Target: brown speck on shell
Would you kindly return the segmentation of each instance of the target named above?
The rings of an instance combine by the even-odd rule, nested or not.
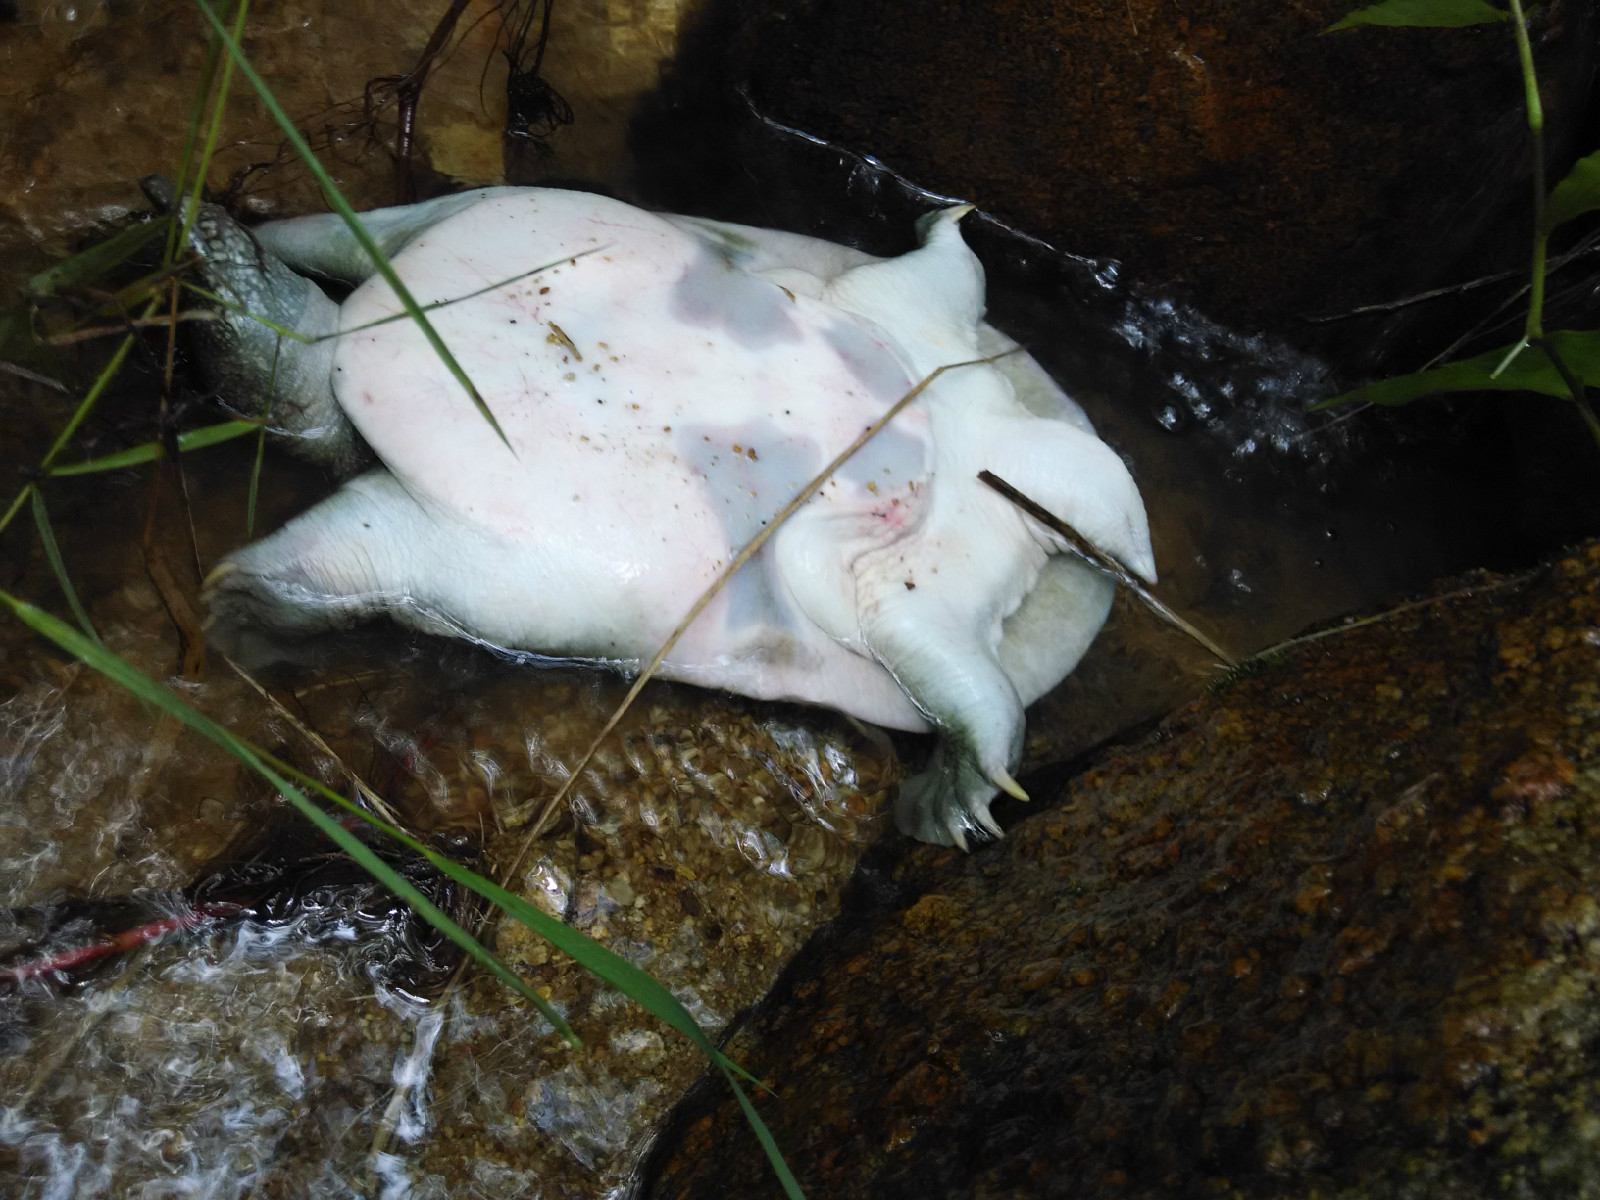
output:
[[[566,347],[574,359],[579,362],[583,361],[583,356],[571,339],[558,324],[552,321],[547,323],[551,332],[546,338],[548,342]]]

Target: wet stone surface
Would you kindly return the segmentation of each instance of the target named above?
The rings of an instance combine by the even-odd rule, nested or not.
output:
[[[0,184],[0,253],[43,244],[59,254],[143,206],[136,180],[155,170],[175,175],[206,49],[205,20],[190,0],[81,0],[72,4],[21,0],[0,6],[0,160],[8,165]],[[656,83],[660,61],[673,51],[679,17],[677,0],[570,0],[552,7],[551,49],[542,63],[543,76],[570,107],[575,122],[546,136],[505,147],[507,31],[497,5],[478,0],[466,6],[450,51],[434,64],[417,110],[412,181],[423,193],[506,181],[508,148],[515,183],[550,178],[616,185],[626,171],[625,124],[635,98]],[[401,202],[406,192],[390,152],[397,127],[393,89],[367,87],[410,71],[448,6],[428,0],[307,0],[251,8],[244,45],[247,55],[357,210]],[[315,182],[286,149],[281,132],[245,82],[236,77],[209,184],[219,192],[238,182],[246,212],[258,216],[318,211],[324,205]]]
[[[1488,272],[1487,234],[1513,270],[1526,250],[1524,133],[1513,41],[1502,25],[1463,30],[1375,30],[1321,36],[1323,29],[1360,5],[1346,0],[1196,0],[1178,7],[1152,0],[1035,5],[767,0],[710,0],[686,22],[659,108],[642,113],[635,146],[666,208],[691,195],[761,215],[742,219],[781,226],[801,217],[816,176],[834,169],[816,144],[872,158],[846,166],[850,194],[865,208],[896,188],[881,166],[935,194],[966,199],[1016,229],[1072,254],[1120,260],[1147,289],[1200,303],[1215,320],[1320,346],[1336,340],[1351,356],[1393,347],[1405,319],[1314,328],[1304,321]],[[1587,119],[1593,76],[1593,6],[1562,0],[1535,17],[1534,41],[1556,159]]]
[[[777,1089],[760,1107],[809,1195],[848,1196],[1586,1196],[1600,1194],[1593,1147],[1600,1136],[1600,918],[1595,830],[1600,798],[1600,543],[1518,582],[1480,575],[1444,585],[1442,598],[1302,646],[1180,711],[1147,738],[1103,755],[1044,813],[1014,811],[1006,839],[970,856],[888,844],[872,858],[840,924],[799,958],[730,1050]],[[648,1193],[660,1197],[771,1194],[767,1165],[731,1106],[710,1094],[683,1108]]]
[[[0,984],[0,1191],[61,1188],[61,1194],[118,1196],[161,1185],[218,1195],[344,1195],[375,1180],[420,1196],[460,1195],[470,1181],[550,1196],[599,1196],[621,1186],[662,1114],[699,1072],[698,1050],[523,930],[501,927],[494,948],[568,1019],[586,1045],[577,1052],[496,983],[476,979],[440,1000],[449,963],[392,901],[332,864],[329,848],[312,840],[250,920],[213,919],[75,975]],[[535,844],[514,889],[663,980],[712,1034],[761,995],[812,929],[830,917],[863,844],[883,828],[882,808],[899,769],[888,745],[824,714],[800,714],[683,689],[657,688],[574,789],[574,815]],[[176,732],[167,742],[109,683],[11,641],[5,663],[20,685],[5,706],[0,812],[10,912],[0,924],[0,948],[15,967],[190,908],[180,886],[216,873],[236,882],[199,893],[227,899],[275,852],[251,831],[284,824],[271,799],[228,760]],[[380,654],[320,658],[317,671],[277,671],[277,693],[413,827],[484,845],[483,863],[502,871],[515,859],[530,819],[561,781],[621,692],[621,682],[591,673],[532,669],[432,643],[397,649],[390,638]],[[185,696],[247,736],[343,786],[340,771],[224,669]],[[109,644],[138,660],[140,641],[128,627],[106,625]],[[145,763],[147,786],[121,786]]]

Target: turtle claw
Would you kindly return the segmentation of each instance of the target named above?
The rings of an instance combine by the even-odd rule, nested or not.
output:
[[[947,735],[940,741],[926,770],[902,783],[895,807],[896,826],[903,832],[919,840],[968,850],[970,839],[983,842],[1000,838],[1004,832],[989,810],[998,783],[979,768],[970,755]],[[999,769],[990,774],[1003,777],[1016,791],[1006,788],[1007,794],[1027,796],[1006,771]]]
[[[225,559],[214,567],[206,576],[202,582],[201,586],[202,598],[211,591],[231,574],[239,570],[239,564],[229,559]]]
[[[997,768],[989,774],[991,782],[1002,791],[1020,801],[1028,802],[1030,798],[1026,792],[1006,770]]]

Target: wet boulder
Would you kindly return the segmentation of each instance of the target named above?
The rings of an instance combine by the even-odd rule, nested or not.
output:
[[[445,993],[456,959],[437,936],[292,815],[237,763],[83,667],[62,662],[12,623],[1,629],[0,729],[0,1087],[8,1118],[0,1132],[0,1194],[135,1195],[163,1186],[219,1196],[353,1194],[377,1178],[387,1194],[591,1197],[616,1193],[704,1060],[693,1045],[520,925],[507,921],[488,934],[494,950],[562,1013],[584,1043],[574,1050],[546,1021],[486,974]],[[784,963],[830,915],[863,847],[886,828],[897,760],[885,740],[826,714],[657,684],[573,786],[569,813],[529,844],[530,830],[626,687],[619,677],[499,662],[475,649],[405,642],[393,634],[321,647],[314,672],[292,665],[267,678],[286,707],[278,711],[226,669],[183,694],[230,727],[344,789],[349,782],[333,758],[358,769],[401,821],[462,862],[508,878],[518,894],[664,981],[712,1035],[766,992]],[[93,607],[108,645],[149,671],[173,657],[154,590],[130,585]],[[373,847],[459,920],[474,922],[472,905],[379,840]]]
[[[760,1107],[808,1194],[838,1196],[1581,1195],[1594,1193],[1600,1058],[1599,785],[1600,542],[1568,558],[1522,578],[1466,577],[1431,597],[1305,642],[1181,710],[1146,738],[1103,754],[1046,810],[1016,821],[1005,840],[969,857],[889,846],[859,883],[849,915],[801,955],[728,1051],[776,1088]],[[649,1196],[768,1195],[769,1169],[733,1106],[709,1092],[685,1107],[658,1153]]]
[[[508,133],[507,51],[530,66],[536,47],[517,37],[521,21],[491,5],[472,6],[448,39],[449,52],[431,61],[415,115],[409,173],[396,167],[397,82],[414,67],[451,5],[419,0],[348,4],[313,2],[304,6],[251,9],[243,43],[252,64],[311,143],[347,198],[360,210],[457,187],[500,182],[508,154],[535,162],[546,177],[613,182],[626,170],[625,127],[634,97],[656,84],[658,62],[672,44],[679,18],[676,4],[636,5],[598,15],[594,4],[557,4],[551,8],[551,52],[540,58],[544,78],[576,125]],[[87,0],[65,5],[45,0],[0,2],[0,157],[8,167],[0,181],[0,251],[13,260],[44,247],[54,257],[143,207],[135,181],[154,170],[176,171],[207,50],[208,26],[192,0]],[[254,217],[319,210],[324,204],[315,180],[296,163],[280,132],[247,83],[235,76],[227,108],[228,132],[220,140],[207,183]],[[21,279],[44,264],[23,259]],[[0,278],[14,278],[10,261],[0,266]]]
[[[1321,36],[1360,0],[1205,0],[1176,7],[1150,0],[1034,5],[715,0],[688,22],[656,105],[641,110],[634,140],[647,183],[663,206],[774,225],[805,212],[820,186],[842,207],[875,208],[906,185],[964,199],[1025,235],[1007,246],[1011,256],[1038,257],[1041,238],[1063,252],[1119,261],[1147,289],[1195,304],[1224,324],[1366,353],[1377,330],[1304,321],[1501,269],[1521,269],[1527,246],[1527,138],[1513,38],[1504,24],[1457,30],[1373,30]],[[1533,23],[1554,164],[1586,117],[1593,78],[1593,8],[1566,0],[1545,7]]]

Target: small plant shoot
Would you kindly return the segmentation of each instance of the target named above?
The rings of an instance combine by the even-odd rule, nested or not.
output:
[[[1561,225],[1600,208],[1600,151],[1580,159],[1548,195],[1545,189],[1544,119],[1522,0],[1510,0],[1509,11],[1496,8],[1482,0],[1389,0],[1351,13],[1324,32],[1330,33],[1365,26],[1458,28],[1509,20],[1515,37],[1532,149],[1533,217],[1527,312],[1523,337],[1511,345],[1462,361],[1372,383],[1316,404],[1318,410],[1354,402],[1401,406],[1428,395],[1483,391],[1531,391],[1569,400],[1599,445],[1600,425],[1586,395],[1588,386],[1600,380],[1600,331],[1544,331],[1543,316],[1549,237]]]
[[[1458,28],[1501,21],[1510,18],[1510,13],[1489,4],[1484,0],[1384,0],[1386,1],[1351,13],[1328,28],[1327,33],[1363,26]]]

